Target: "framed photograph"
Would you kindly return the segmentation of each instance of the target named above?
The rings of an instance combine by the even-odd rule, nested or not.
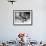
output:
[[[32,25],[32,10],[13,10],[13,24],[16,25]]]

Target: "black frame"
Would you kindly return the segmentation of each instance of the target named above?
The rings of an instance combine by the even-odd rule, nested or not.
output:
[[[13,25],[22,26],[22,25],[25,26],[31,26],[33,23],[33,11],[31,10],[13,10]],[[14,24],[14,12],[17,11],[31,11],[31,24]]]

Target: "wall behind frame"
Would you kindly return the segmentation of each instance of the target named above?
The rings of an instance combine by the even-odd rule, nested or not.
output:
[[[17,36],[17,34],[15,33],[22,32],[26,32],[31,34],[31,38],[34,40],[41,41],[39,40],[44,40],[42,41],[46,40],[46,35],[45,37],[46,33],[46,1],[44,0],[17,0],[16,4],[15,2],[13,6],[12,4],[7,2],[7,0],[0,0],[0,40],[12,40],[10,39],[14,40]],[[27,9],[33,10],[33,25],[31,26],[14,26],[13,23],[13,9],[16,10],[14,9],[19,10],[17,9],[22,10],[22,9],[25,10],[23,9],[29,10]]]

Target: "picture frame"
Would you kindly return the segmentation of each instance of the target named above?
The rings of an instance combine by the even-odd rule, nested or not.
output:
[[[33,16],[32,18],[33,14],[32,10],[13,10],[13,25],[32,25],[33,23]]]

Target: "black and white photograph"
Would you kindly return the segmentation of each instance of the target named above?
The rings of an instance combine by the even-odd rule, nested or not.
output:
[[[19,24],[21,24],[19,25],[24,24],[25,25],[26,24],[27,25],[32,24],[32,19],[31,21],[32,17],[31,19],[32,15],[32,10],[14,10],[13,13],[13,24],[16,24],[14,25]]]

